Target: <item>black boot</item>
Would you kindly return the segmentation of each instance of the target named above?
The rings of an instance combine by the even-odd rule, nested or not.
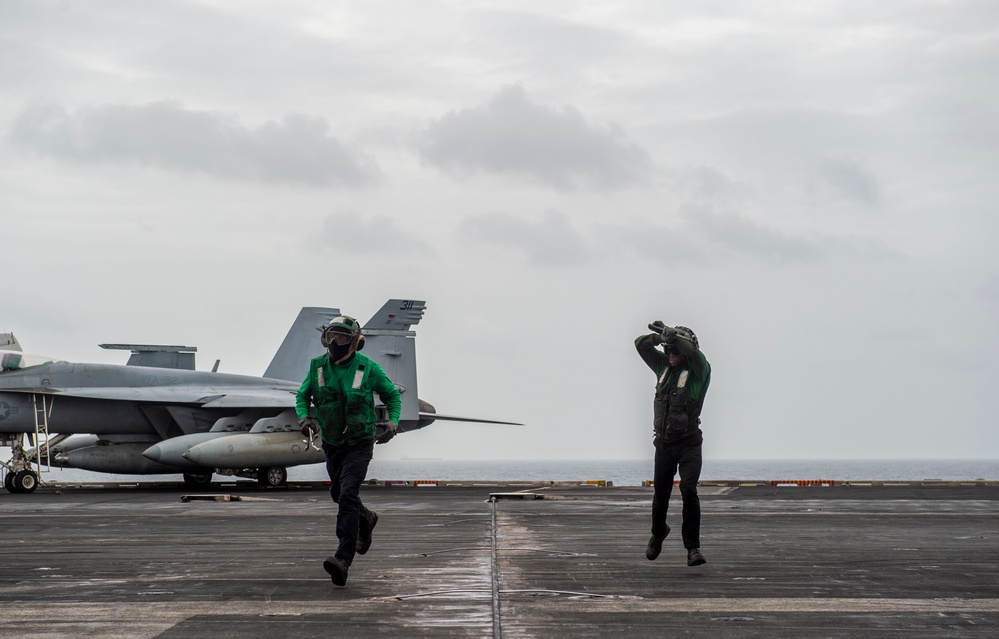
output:
[[[333,583],[338,586],[344,586],[347,580],[348,566],[343,560],[335,556],[330,556],[323,562],[323,567],[330,576]]]
[[[377,512],[370,511],[370,518],[361,518],[356,546],[356,550],[357,554],[363,555],[367,553],[370,547],[372,540],[372,532],[378,520]]]
[[[664,533],[660,535],[653,534],[648,543],[646,551],[647,559],[654,560],[658,557],[661,551],[663,542],[670,532],[670,528],[668,524],[666,524]]]
[[[692,549],[688,549],[688,566],[696,566],[705,564],[706,560],[698,548],[694,548]]]

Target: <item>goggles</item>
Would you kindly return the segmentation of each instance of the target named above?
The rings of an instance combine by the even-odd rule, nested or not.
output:
[[[344,346],[349,344],[353,341],[355,336],[353,334],[330,330],[326,330],[323,334],[323,339],[324,345],[328,347],[331,344],[335,344],[340,346]]]

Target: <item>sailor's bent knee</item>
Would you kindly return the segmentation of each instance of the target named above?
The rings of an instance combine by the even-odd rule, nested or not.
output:
[[[686,497],[697,497],[697,480],[681,480],[679,487],[681,494]]]

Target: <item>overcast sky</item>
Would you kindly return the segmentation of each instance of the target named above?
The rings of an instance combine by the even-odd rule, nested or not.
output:
[[[14,331],[26,350],[78,361],[124,363],[124,354],[97,348],[105,341],[196,345],[200,368],[261,375],[301,306],[336,306],[364,321],[390,297],[425,299],[429,307],[418,329],[419,395],[444,413],[523,421],[523,428],[440,423],[379,448],[380,457],[650,459],[653,376],[636,354],[632,341],[655,319],[694,328],[714,372],[702,419],[708,458],[999,458],[999,82],[999,3],[983,1],[783,2],[330,2],[2,0],[0,15],[0,330]]]

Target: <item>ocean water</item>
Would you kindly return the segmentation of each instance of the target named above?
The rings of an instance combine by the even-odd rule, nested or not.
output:
[[[368,478],[383,480],[501,480],[564,481],[607,480],[618,486],[637,486],[652,478],[653,460],[463,460],[417,459],[385,460],[375,458],[369,467]],[[801,479],[846,480],[999,480],[999,460],[722,460],[704,459],[701,480],[797,480]],[[54,468],[41,479],[49,481],[114,482],[176,481],[180,475],[114,475],[77,470]],[[295,480],[327,480],[324,464],[289,468],[289,478]]]
[[[786,479],[883,480],[914,480],[931,479],[952,480],[975,479],[999,479],[999,460],[863,460],[707,460],[703,463],[701,480],[763,480]],[[369,467],[368,477],[380,479],[413,479],[588,480],[592,479],[612,481],[616,485],[641,485],[643,481],[653,479],[653,460],[571,460],[515,461],[376,460]],[[325,468],[321,465],[317,467],[322,478]]]

